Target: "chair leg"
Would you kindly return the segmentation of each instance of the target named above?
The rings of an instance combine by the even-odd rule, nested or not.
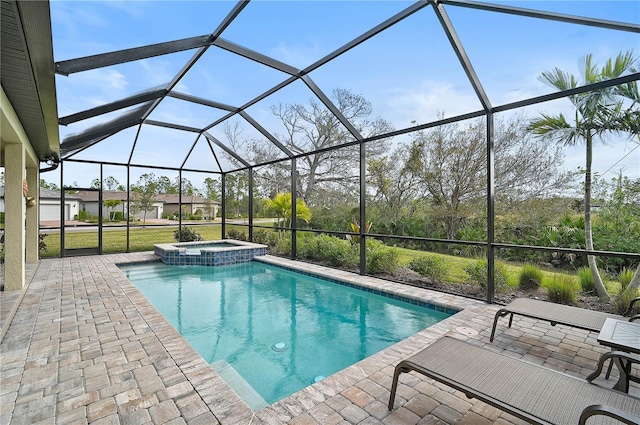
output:
[[[613,366],[614,362],[613,359],[611,359],[609,364],[608,367],[605,377],[605,379],[609,379]]]
[[[492,330],[490,337],[490,342],[493,342],[497,325],[498,320],[500,317],[504,317],[505,315],[509,314],[509,312],[504,310],[505,309],[501,309],[496,312],[493,323]],[[511,327],[511,321],[513,317],[512,313],[511,316],[509,323],[509,327]]]

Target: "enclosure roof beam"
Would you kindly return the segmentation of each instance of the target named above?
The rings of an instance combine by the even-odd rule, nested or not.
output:
[[[631,74],[626,75],[608,80],[601,81],[591,84],[539,96],[494,107],[493,112],[501,112],[524,107],[536,104],[576,95],[583,93],[634,82],[635,81],[640,81],[640,72],[636,72]]]
[[[231,42],[222,38],[218,38],[212,43],[216,46],[241,56],[290,75],[298,75],[301,71],[294,67],[265,55]]]
[[[248,4],[248,0],[240,0],[222,21],[216,29],[208,38],[207,43],[198,49],[198,50],[189,60],[166,87],[166,91],[170,92],[194,65],[207,50],[212,42],[220,36],[220,35],[240,13],[243,9]],[[150,115],[164,97],[155,100],[144,116],[144,120]]]
[[[196,133],[200,133],[201,129],[193,127],[176,124],[159,121],[151,120],[144,120],[144,124],[161,127],[191,132]]]
[[[153,89],[155,90],[145,92],[123,99],[70,115],[58,119],[60,125],[66,125],[94,117],[138,104],[154,100],[166,94],[166,89]]]
[[[351,41],[317,61],[302,71],[302,75],[306,75],[321,66],[360,44],[416,12],[420,10],[429,4],[426,0],[420,0],[388,19]]]
[[[203,133],[208,140],[218,146],[235,159],[239,162],[247,167],[251,167],[251,165],[243,159],[232,150],[213,136],[209,132],[204,131]]]
[[[308,75],[301,77],[305,83],[331,112],[347,129],[356,139],[360,141],[364,139],[360,133],[342,113],[324,93],[312,80]]]
[[[208,45],[210,44],[210,35],[202,35],[173,41],[132,48],[106,53],[93,55],[69,60],[61,61],[55,63],[55,73],[66,76],[71,74],[143,59],[196,48]]]
[[[640,25],[631,23],[591,18],[530,9],[496,4],[491,4],[473,1],[461,0],[435,0],[435,3],[453,5],[463,7],[522,16],[550,20],[568,23],[584,25],[629,32],[640,33]]]
[[[434,1],[433,5],[436,15],[442,26],[450,43],[464,70],[471,84],[483,107],[487,112],[491,111],[491,103],[481,83],[479,78],[474,69],[461,41],[458,36],[453,25],[446,12],[443,5]]]
[[[167,96],[182,100],[189,102],[200,104],[206,106],[228,111],[234,112],[238,112],[240,109],[237,107],[214,101],[174,91],[172,91],[167,94]]]
[[[230,118],[237,113],[248,108],[254,104],[262,100],[281,89],[299,79],[297,77],[293,76],[268,90],[264,93],[255,98],[238,108],[237,111],[232,112],[217,120],[212,123],[203,129],[206,131],[212,128]]]
[[[283,152],[289,157],[293,157],[293,153],[287,148],[283,145],[269,132],[265,129],[256,121],[244,111],[240,111],[240,115],[262,134],[274,144]]]
[[[124,129],[140,124],[141,120],[137,118],[132,120],[119,122],[119,123],[110,125],[106,127],[102,126],[96,128],[92,130],[87,131],[76,136],[71,136],[65,139],[63,143],[60,145],[61,153],[67,153],[84,147],[88,145],[93,145],[95,142],[100,141],[115,134]]]

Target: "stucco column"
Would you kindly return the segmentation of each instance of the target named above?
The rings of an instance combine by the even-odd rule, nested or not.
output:
[[[25,199],[23,195],[23,182],[25,178],[25,153],[21,143],[5,143],[5,241],[5,290],[21,290],[25,282],[25,218],[26,212]]]
[[[39,185],[38,176],[39,172],[38,168],[27,166],[26,171],[26,178],[29,188],[27,196],[35,198],[35,206],[29,207],[26,208],[26,231],[25,235],[26,241],[26,261],[30,263],[36,263],[39,259],[39,221],[38,217],[39,201]]]

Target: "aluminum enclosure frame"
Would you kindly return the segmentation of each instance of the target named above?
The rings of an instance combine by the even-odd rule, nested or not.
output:
[[[496,106],[492,104],[447,13],[447,7],[467,8],[634,33],[640,33],[640,25],[465,0],[420,0],[322,58],[305,69],[300,69],[224,39],[222,33],[250,2],[240,0],[211,34],[55,63],[56,72],[63,75],[185,50],[197,50],[169,84],[99,107],[73,114],[59,119],[59,125],[65,125],[137,105],[142,105],[101,129],[89,129],[86,133],[64,141],[61,145],[62,161],[126,166],[128,177],[131,166],[177,171],[181,180],[183,171],[212,173],[211,171],[185,168],[186,158],[179,167],[161,167],[131,162],[138,136],[134,142],[127,164],[91,161],[74,158],[77,153],[124,129],[137,126],[138,135],[143,125],[161,126],[194,133],[196,137],[191,151],[200,137],[205,138],[215,158],[222,180],[223,236],[226,228],[225,181],[227,175],[246,171],[249,176],[249,235],[252,239],[254,228],[260,228],[253,220],[253,175],[256,168],[290,161],[293,218],[291,227],[283,229],[292,232],[292,258],[296,259],[296,233],[301,230],[295,219],[297,185],[296,176],[297,160],[308,155],[357,146],[360,152],[359,217],[364,224],[366,215],[366,145],[370,142],[474,118],[483,118],[486,122],[487,176],[487,242],[402,237],[367,233],[360,229],[360,273],[365,274],[366,253],[365,238],[414,239],[422,241],[485,247],[487,254],[489,283],[486,300],[493,303],[495,250],[500,248],[563,252],[585,255],[599,255],[640,259],[640,253],[625,253],[595,250],[593,251],[505,244],[495,242],[495,225],[494,114],[640,80],[640,72],[598,83]],[[309,76],[310,72],[323,66],[367,40],[428,6],[432,6],[446,36],[482,107],[476,111],[366,138],[356,129]],[[350,133],[354,140],[340,145],[314,151],[294,154],[247,112],[248,108],[296,81],[301,81]],[[265,91],[243,105],[237,106],[174,91],[177,84],[209,48],[219,48],[290,75],[288,79]],[[284,158],[251,164],[210,133],[210,129],[234,116],[241,117],[285,155]],[[170,97],[224,111],[224,116],[201,128],[151,120],[149,116],[162,100]],[[222,169],[212,145],[217,146],[241,165],[234,169]],[[127,223],[127,250],[129,250],[129,223]],[[325,232],[329,234],[351,234],[348,232]],[[127,192],[131,184],[127,180]]]

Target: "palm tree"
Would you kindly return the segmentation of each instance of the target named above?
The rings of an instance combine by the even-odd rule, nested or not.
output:
[[[593,250],[591,214],[591,190],[593,147],[593,142],[612,132],[632,132],[637,124],[632,118],[637,115],[637,84],[631,83],[568,96],[575,110],[575,117],[570,121],[561,113],[555,116],[543,114],[529,122],[529,130],[540,137],[554,140],[565,145],[574,145],[584,142],[586,146],[584,193],[585,243],[587,250]],[[582,73],[579,78],[558,68],[543,73],[538,79],[561,91],[616,78],[635,70],[637,60],[630,51],[618,54],[614,61],[610,60],[599,70],[590,54],[584,58]],[[609,300],[610,296],[598,272],[595,256],[587,256],[589,267],[594,278],[598,296]],[[625,99],[631,99],[633,105],[625,107]]]
[[[279,193],[272,199],[266,199],[266,206],[275,212],[277,219],[277,227],[284,227],[290,224],[292,215],[292,198],[291,193]],[[304,221],[308,223],[311,218],[311,211],[304,201],[300,198],[296,198],[296,218]],[[282,229],[278,232],[282,238]]]

